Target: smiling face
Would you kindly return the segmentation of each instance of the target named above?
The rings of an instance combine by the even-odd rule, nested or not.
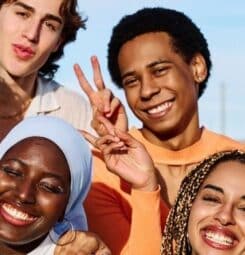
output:
[[[66,160],[60,149],[53,143],[47,139],[34,137],[25,139],[14,146],[5,154],[0,162],[0,241],[9,244],[19,245],[28,243],[41,237],[48,233],[48,232],[57,221],[62,218],[69,198],[70,182],[70,171]]]
[[[165,134],[165,136],[173,137],[182,132],[192,125],[198,126],[197,108],[198,90],[198,74],[205,69],[205,62],[201,56],[197,55],[190,64],[187,64],[181,56],[174,51],[170,38],[166,32],[156,32],[154,33],[148,33],[140,35],[125,43],[120,50],[118,60],[123,86],[129,106],[136,116],[143,122],[144,132],[148,132],[149,136],[154,136],[154,134]],[[204,74],[201,78],[205,78]]]
[[[61,40],[61,34],[63,27],[63,19],[60,15],[59,10],[63,0],[18,0],[16,1],[11,1],[2,5],[0,9],[0,36],[1,40],[0,63],[0,74],[7,72],[12,76],[21,78],[36,74],[40,68],[47,60],[51,53],[57,50]]]
[[[193,255],[234,255],[245,255],[245,187],[244,183],[245,177],[245,164],[235,161],[227,161],[218,164],[205,181],[201,187],[191,209],[188,226],[189,239],[193,250]]]

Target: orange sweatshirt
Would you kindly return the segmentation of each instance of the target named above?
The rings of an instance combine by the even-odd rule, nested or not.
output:
[[[107,170],[100,154],[94,150],[94,173],[92,186],[86,201],[85,202],[85,209],[87,214],[89,226],[89,230],[97,233],[111,249],[113,255],[159,255],[162,235],[162,230],[164,227],[169,210],[166,204],[160,197],[160,188],[154,192],[144,192],[131,189],[129,184]],[[231,139],[204,129],[200,140],[191,146],[179,151],[172,151],[150,143],[144,138],[139,130],[134,128],[129,131],[134,137],[145,145],[155,164],[173,165],[181,167],[191,165],[192,167],[206,157],[216,152],[231,149],[241,149],[245,150],[245,146]]]

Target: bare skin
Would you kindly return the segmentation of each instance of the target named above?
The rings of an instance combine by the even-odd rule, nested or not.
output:
[[[110,251],[106,245],[99,237],[99,236],[94,233],[90,232],[77,232],[77,240],[79,240],[79,245],[76,245],[76,250],[72,251],[70,245],[60,246],[57,245],[55,250],[55,254],[63,255],[67,254],[72,255],[111,255]],[[59,242],[65,242],[71,237],[69,236],[74,234],[69,232],[65,235],[65,236],[59,239]],[[74,245],[71,246],[74,247]]]
[[[105,163],[108,169],[109,170],[122,178],[131,184],[134,189],[145,191],[152,191],[156,190],[158,186],[158,182],[156,177],[155,168],[152,160],[144,146],[144,145],[139,142],[126,132],[115,129],[107,119],[101,116],[100,115],[99,119],[104,126],[106,127],[109,134],[102,137],[98,138],[86,132],[83,132],[84,137],[95,147],[99,149],[103,154]]]

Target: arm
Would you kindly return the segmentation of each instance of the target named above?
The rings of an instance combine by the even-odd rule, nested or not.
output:
[[[86,204],[90,227],[101,235],[112,250],[113,254],[143,254],[159,254],[161,241],[160,192],[153,163],[144,146],[128,134],[116,130],[104,119],[100,119],[114,135],[109,135],[98,139],[86,133],[84,133],[86,139],[102,151],[104,161],[108,170],[130,183],[131,191],[131,195],[127,196],[123,195],[122,181],[117,184],[110,182],[110,175],[106,174],[106,168],[100,179],[95,180]],[[101,175],[103,167],[102,160],[100,164],[95,162],[96,172]],[[164,212],[166,218],[168,209],[165,205]],[[108,228],[109,226],[117,226]]]
[[[151,159],[143,146],[129,135],[115,132],[120,137],[120,141],[114,142],[115,137],[110,135],[97,139],[93,136],[85,133],[86,138],[103,151],[103,155],[94,153],[94,167],[95,173],[93,183],[87,199],[85,203],[85,208],[88,219],[89,227],[90,231],[96,232],[105,242],[111,250],[113,255],[131,255],[139,254],[143,255],[160,254],[161,233],[160,206],[160,191],[154,173],[155,170]],[[70,248],[73,252],[80,244],[78,235],[76,241]],[[113,174],[108,171],[101,157],[102,156],[110,170]],[[115,173],[121,177],[122,178],[118,178]],[[154,251],[159,251],[156,253],[151,253]],[[119,149],[118,154],[115,152]],[[166,208],[165,215],[168,211]],[[121,144],[121,140],[125,141]],[[122,180],[123,177],[126,181]]]
[[[88,217],[89,229],[99,234],[108,245],[111,250],[113,255],[132,255],[137,254],[146,255],[159,254],[161,241],[160,207],[160,188],[152,192],[146,192],[129,189],[129,186],[121,180],[112,175],[102,168],[103,166],[103,162],[96,162],[99,159],[95,159],[96,175],[97,175],[91,189],[85,204],[85,209]],[[168,210],[165,206],[165,218]],[[159,251],[156,253],[153,251]]]

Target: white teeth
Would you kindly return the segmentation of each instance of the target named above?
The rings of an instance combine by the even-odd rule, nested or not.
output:
[[[21,220],[27,221],[31,221],[35,220],[35,218],[28,215],[28,214],[18,210],[17,209],[13,207],[9,204],[4,203],[2,206],[5,211],[11,216],[14,218]]]
[[[149,110],[148,111],[149,114],[154,114],[166,111],[171,105],[173,103],[169,102],[165,102],[165,103],[158,106]]]
[[[224,235],[220,233],[217,233],[209,231],[205,233],[205,237],[210,240],[212,241],[220,244],[229,246],[233,244],[233,239],[230,237]]]

